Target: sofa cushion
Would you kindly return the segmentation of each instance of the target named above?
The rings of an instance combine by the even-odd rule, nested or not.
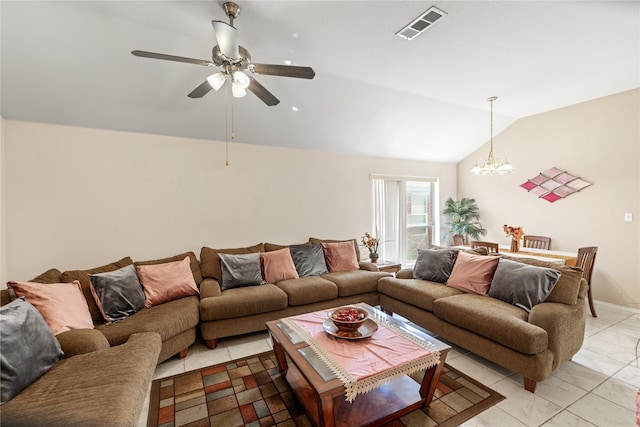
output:
[[[155,334],[134,334],[126,344],[72,357],[60,362],[22,393],[6,404],[2,406],[2,426],[14,426],[81,427],[112,426],[136,426],[141,411],[152,380],[161,346],[160,338]]]
[[[205,298],[200,301],[200,316],[202,321],[209,321],[234,318],[240,318],[246,316],[285,309],[288,303],[288,296],[284,291],[274,284],[267,284],[260,286],[236,288],[223,291],[221,295],[216,297]]]
[[[573,305],[577,303],[578,297],[580,290],[580,284],[582,277],[582,270],[579,268],[562,265],[555,263],[540,261],[536,259],[528,258],[511,258],[501,254],[502,258],[508,259],[530,265],[554,269],[561,272],[560,277],[545,301],[548,302],[555,302]]]
[[[189,252],[182,253],[171,257],[164,258],[151,260],[141,261],[135,261],[135,266],[146,265],[150,265],[163,264],[171,262],[181,261],[188,256],[190,260],[190,266],[194,280],[198,286],[202,280],[202,274],[200,268],[200,264],[194,252],[189,251]]]
[[[63,358],[64,354],[57,340],[39,312],[22,297],[0,308],[0,341],[4,350],[0,354],[0,403],[4,404],[10,400],[48,371],[59,361]]]
[[[440,283],[428,281],[420,279],[400,279],[392,277],[387,277],[379,280],[378,285],[378,292],[400,301],[420,308],[433,313],[433,302],[437,299],[450,296],[463,294],[463,291],[450,287]]]
[[[323,301],[334,299],[338,297],[338,288],[336,284],[321,277],[317,276],[309,276],[300,278],[277,282],[276,285],[286,293],[288,297],[288,302],[289,306],[303,305]]]
[[[41,284],[29,282],[21,282],[9,281],[8,286],[17,297],[25,297],[40,313],[55,335],[68,330],[86,328],[90,329],[94,327],[81,286],[79,282],[52,284]]]
[[[460,251],[455,262],[451,275],[446,285],[468,292],[475,293],[482,295],[486,295],[489,289],[496,268],[498,263],[498,258],[471,254]]]
[[[183,260],[157,264],[144,264],[136,266],[136,270],[144,289],[145,299],[145,307],[150,307],[189,296],[198,295],[199,291],[194,279],[190,264],[190,258],[186,255]]]
[[[214,249],[207,247],[202,247],[200,254],[200,266],[203,277],[216,279],[220,284],[222,281],[222,269],[219,254],[221,253],[238,255],[236,254],[247,254],[251,253],[264,252],[265,248],[263,243],[260,243],[253,246],[242,248],[218,249]]]
[[[324,252],[321,244],[305,245],[293,245],[289,247],[294,263],[296,269],[300,277],[317,276],[328,273]]]
[[[123,320],[108,325],[104,324],[95,326],[97,330],[104,334],[111,346],[119,345],[127,341],[132,334],[139,332],[154,332],[159,333],[163,342],[191,328],[196,327],[199,321],[198,296],[189,296],[148,308],[144,308]]]
[[[85,270],[72,270],[63,272],[60,277],[60,282],[71,282],[74,280],[78,280],[81,284],[83,293],[87,302],[88,308],[94,323],[104,323],[103,317],[95,301],[91,292],[89,274],[94,274],[117,270],[128,265],[133,264],[133,260],[128,256],[117,261],[101,266]]]
[[[561,273],[557,270],[529,265],[518,262],[505,259],[500,259],[489,290],[488,295],[519,307],[530,313],[533,306],[543,302],[547,297],[560,276]]]
[[[377,292],[378,280],[384,277],[391,277],[393,274],[381,272],[375,272],[364,270],[352,270],[354,271],[335,272],[322,275],[321,277],[336,284],[338,288],[338,295],[341,297],[356,295],[371,292]]]
[[[260,253],[253,253],[249,254],[240,254],[236,255],[226,254],[218,254],[221,260],[222,272],[222,276],[221,289],[223,290],[247,286],[251,286],[260,285],[264,283],[260,265]]]
[[[466,293],[461,295],[456,295],[435,300],[433,304],[433,312],[440,319],[459,327],[478,334],[519,352],[532,355],[548,350],[548,336],[545,330],[528,322],[528,315],[526,311],[500,300],[482,295]]]
[[[355,239],[320,239],[312,237],[310,237],[308,242],[311,244],[334,243],[336,243],[348,241],[353,243],[355,252],[356,252],[356,256],[357,260],[361,260],[361,256],[359,248],[358,243]]]
[[[260,253],[260,262],[264,280],[268,283],[275,283],[283,280],[294,279],[298,278],[299,276],[296,270],[289,248],[284,248],[273,251]]]
[[[413,271],[413,278],[443,283],[447,282],[450,276],[458,253],[458,249],[431,249],[423,250],[419,249],[417,259]]]
[[[329,272],[336,272],[358,270],[359,268],[359,263],[351,242],[335,242],[333,243],[322,243],[325,258]]]
[[[264,251],[269,252],[282,249],[287,248],[290,246],[288,245],[284,245],[269,243],[265,242],[264,245]]]
[[[62,273],[57,269],[53,268],[46,271],[37,276],[28,282],[40,283],[45,284],[58,283],[65,282],[61,278]]]
[[[145,301],[145,295],[134,266],[130,265],[117,270],[108,272],[89,275],[91,282],[91,288],[94,299],[104,318],[108,322],[114,322],[125,318],[143,308]]]

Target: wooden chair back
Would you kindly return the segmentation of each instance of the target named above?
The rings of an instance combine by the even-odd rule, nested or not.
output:
[[[452,236],[453,240],[453,245],[456,246],[463,246],[464,244],[464,236],[461,234],[457,234]]]
[[[551,241],[551,237],[528,235],[523,236],[523,247],[528,248],[533,248],[546,250],[550,250]]]
[[[498,243],[482,241],[471,241],[470,244],[472,249],[478,247],[486,247],[490,254],[491,253],[499,253],[499,247]]]
[[[591,279],[596,256],[598,247],[593,246],[591,247],[583,247],[578,249],[577,260],[575,265],[583,270],[582,276],[588,283],[591,287]]]
[[[582,276],[587,282],[589,286],[588,291],[588,300],[591,313],[593,317],[597,317],[597,316],[593,302],[592,291],[592,285],[591,280],[598,247],[593,246],[589,247],[583,247],[578,249],[576,264],[576,267],[582,268]]]

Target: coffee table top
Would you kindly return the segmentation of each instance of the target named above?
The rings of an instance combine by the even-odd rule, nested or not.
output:
[[[311,384],[319,394],[333,390],[345,390],[343,381],[331,370],[327,364],[305,339],[301,333],[291,326],[290,318],[267,322],[267,327],[276,340],[282,345],[285,351],[304,376]],[[401,330],[404,335],[409,335],[412,339],[427,344],[432,352],[447,353],[451,347],[444,343],[403,321],[394,318],[364,303],[356,304],[356,305],[367,310],[371,318],[381,325],[386,324]],[[326,314],[330,309],[320,311]]]

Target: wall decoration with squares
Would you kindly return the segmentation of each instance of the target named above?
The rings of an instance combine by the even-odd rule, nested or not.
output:
[[[560,169],[554,167],[539,174],[535,177],[529,179],[524,183],[519,186],[538,197],[552,203],[560,199],[564,198],[589,186],[592,184],[580,178]]]

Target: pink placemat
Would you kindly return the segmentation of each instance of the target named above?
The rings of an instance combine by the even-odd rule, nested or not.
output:
[[[371,318],[377,322],[378,329],[373,336],[360,340],[348,340],[337,338],[326,333],[322,325],[327,318],[327,311],[321,311],[283,319],[289,326],[297,330],[304,339],[331,371],[335,373],[345,386],[346,392],[346,400],[351,402],[358,394],[362,394],[402,376],[435,366],[439,361],[439,352],[433,350],[431,344],[380,319]]]

